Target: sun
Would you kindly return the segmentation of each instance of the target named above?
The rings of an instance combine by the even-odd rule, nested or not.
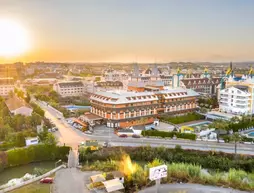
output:
[[[0,19],[0,57],[13,57],[18,56],[28,51],[30,44],[28,34],[26,30],[23,26],[16,22],[11,20],[5,19]]]

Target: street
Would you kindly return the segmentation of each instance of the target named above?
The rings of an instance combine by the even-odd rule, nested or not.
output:
[[[60,144],[65,144],[71,146],[75,150],[77,150],[79,144],[83,141],[90,139],[98,140],[100,142],[109,141],[112,146],[144,146],[149,145],[154,147],[163,146],[173,148],[177,145],[181,145],[183,149],[193,149],[206,151],[211,150],[216,151],[220,151],[228,153],[234,153],[234,144],[227,143],[223,143],[200,141],[178,140],[169,139],[149,138],[140,138],[138,139],[130,137],[126,138],[120,138],[113,133],[113,129],[101,125],[96,127],[94,133],[90,135],[84,133],[79,130],[73,128],[68,124],[64,118],[60,119],[60,120],[56,117],[61,115],[45,105],[38,103],[45,111],[45,117],[50,119],[56,126],[59,130],[55,134]],[[247,154],[254,155],[254,145],[242,144],[238,144],[237,152],[240,154]]]

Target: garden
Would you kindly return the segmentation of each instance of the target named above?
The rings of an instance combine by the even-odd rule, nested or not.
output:
[[[148,146],[146,147],[128,147],[122,148],[118,147],[101,149],[96,151],[83,150],[80,154],[80,161],[83,161],[82,171],[92,170],[108,172],[117,170],[122,172],[125,176],[125,180],[124,184],[125,188],[125,192],[133,192],[154,185],[155,182],[149,180],[149,168],[164,164],[167,164],[167,177],[162,179],[162,183],[194,183],[217,186],[230,187],[237,189],[250,191],[254,191],[254,174],[252,173],[254,160],[252,156],[239,156],[236,160],[233,155],[219,152],[206,152],[190,150],[184,150],[178,146],[174,149],[168,149],[163,147],[153,148]]]
[[[169,123],[178,124],[199,120],[205,119],[205,117],[204,116],[194,112],[195,113],[189,113],[185,115],[179,116],[171,116],[165,115],[159,116],[160,121]]]

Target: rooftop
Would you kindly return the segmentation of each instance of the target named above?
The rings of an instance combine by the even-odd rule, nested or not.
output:
[[[112,179],[114,180],[110,180],[102,182],[103,183],[105,187],[107,192],[113,192],[119,190],[124,189],[124,187],[122,183],[118,180],[116,179]]]
[[[58,83],[59,87],[63,88],[70,87],[82,87],[85,85],[80,81],[73,81],[71,82],[62,82]]]
[[[12,111],[25,106],[26,107],[33,109],[25,102],[25,101],[21,99],[16,96],[12,96],[14,97],[10,98],[7,100],[5,102],[9,110]]]

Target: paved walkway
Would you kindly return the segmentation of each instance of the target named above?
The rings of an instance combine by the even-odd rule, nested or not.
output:
[[[236,190],[228,188],[223,188],[211,186],[207,186],[195,184],[164,184],[162,185],[161,185],[159,190],[158,193],[248,193],[244,191],[242,191]],[[141,191],[138,192],[140,193],[154,193],[155,191],[155,186],[151,187],[150,187]]]
[[[89,180],[90,176],[100,173],[98,172],[82,172],[79,170],[75,168],[66,168],[68,169],[63,169],[56,172],[55,180],[53,186],[53,193],[90,193],[90,192],[85,185],[91,182]]]

